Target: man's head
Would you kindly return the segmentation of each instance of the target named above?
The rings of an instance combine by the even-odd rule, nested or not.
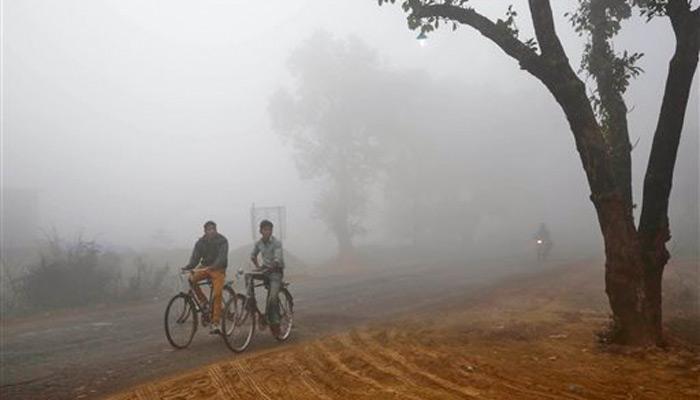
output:
[[[215,236],[217,232],[217,226],[215,222],[210,220],[211,221],[207,221],[204,225],[204,231],[205,235],[207,238],[211,238]]]
[[[267,220],[262,220],[260,223],[259,228],[260,226],[260,232],[262,236],[263,240],[267,241],[270,237],[272,234],[273,228],[273,224],[271,221]]]

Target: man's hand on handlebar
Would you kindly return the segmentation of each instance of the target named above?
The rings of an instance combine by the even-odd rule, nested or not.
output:
[[[271,266],[265,265],[261,265],[263,266],[257,266],[256,271],[256,272],[267,273],[272,272],[278,270],[278,269],[277,265]]]
[[[258,273],[265,273],[269,271],[270,269],[270,268],[264,265],[260,266],[258,264],[253,271],[253,272]]]
[[[194,270],[208,270],[212,268],[211,266],[206,266],[202,265],[195,268],[191,268],[185,267],[181,268],[181,272],[184,273],[188,273],[192,274],[196,271]]]

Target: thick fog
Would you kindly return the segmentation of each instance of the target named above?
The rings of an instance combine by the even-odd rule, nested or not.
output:
[[[213,219],[234,248],[251,243],[250,205],[287,207],[286,249],[314,261],[335,255],[336,241],[314,208],[328,183],[321,178],[305,177],[299,162],[299,141],[280,124],[277,96],[299,97],[303,74],[323,74],[321,66],[330,65],[318,43],[335,44],[372,61],[357,59],[358,69],[348,68],[347,78],[358,81],[340,93],[358,96],[383,87],[380,97],[366,97],[351,116],[378,120],[386,139],[375,144],[379,152],[407,143],[414,153],[387,155],[366,181],[366,202],[358,216],[362,231],[353,238],[356,245],[403,245],[428,239],[410,234],[411,225],[438,221],[444,231],[426,230],[423,235],[451,237],[468,219],[467,248],[507,253],[523,250],[540,222],[547,222],[560,252],[595,254],[601,250],[601,240],[584,173],[563,113],[544,87],[493,44],[468,27],[439,29],[421,47],[398,5],[378,7],[376,1],[107,1],[40,1],[12,0],[2,2],[2,155],[3,241],[5,246],[31,247],[53,228],[61,236],[90,238],[111,249],[188,248],[200,234],[204,221]],[[635,203],[641,204],[641,187],[674,39],[668,21],[634,18],[624,28],[615,47],[645,53],[640,63],[645,72],[633,81],[627,95],[633,158]],[[679,151],[671,203],[673,240],[697,250],[698,184],[698,95],[696,79]],[[574,1],[556,1],[557,29],[576,68],[583,44],[563,15],[575,7]],[[521,37],[533,37],[525,1],[515,1]],[[432,213],[410,212],[411,200],[444,195],[445,201],[432,203]],[[490,17],[503,16],[507,2],[473,1]],[[419,185],[413,191],[395,191],[405,179]]]

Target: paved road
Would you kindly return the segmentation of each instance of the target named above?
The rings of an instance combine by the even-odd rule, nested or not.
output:
[[[200,328],[190,347],[184,350],[172,350],[164,336],[162,321],[167,298],[143,303],[76,310],[2,322],[0,394],[3,399],[54,399],[95,398],[160,376],[174,374],[208,363],[237,356],[227,350],[220,338],[208,335],[206,330]],[[295,297],[295,329],[288,345],[331,332],[438,304],[451,296],[466,293],[518,270],[529,268],[511,263],[509,269],[498,263],[489,263],[477,268],[466,266],[406,266],[340,274],[317,271],[311,276],[292,278],[291,290]],[[254,352],[280,345],[268,335],[258,332],[248,352]]]

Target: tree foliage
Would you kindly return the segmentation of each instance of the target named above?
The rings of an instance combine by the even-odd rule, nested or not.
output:
[[[315,206],[315,216],[324,222],[342,245],[343,241],[365,232],[362,220],[371,194],[382,203],[386,220],[382,221],[391,232],[392,240],[433,246],[437,244],[463,249],[469,247],[482,214],[495,211],[497,201],[485,201],[486,193],[495,185],[500,190],[508,185],[484,181],[477,173],[477,163],[487,151],[483,148],[456,151],[455,143],[464,141],[464,134],[475,136],[486,134],[487,126],[483,124],[464,125],[463,119],[466,113],[475,117],[485,111],[483,100],[468,107],[464,107],[465,94],[478,89],[433,80],[421,72],[395,70],[381,65],[368,47],[355,39],[340,40],[320,32],[297,49],[290,59],[290,69],[296,84],[293,90],[280,89],[271,99],[270,108],[274,128],[290,141],[296,151],[296,163],[303,178],[317,181],[321,185]]]
[[[595,77],[603,75],[610,76],[605,80],[603,89],[620,96],[624,94],[629,86],[631,79],[637,77],[643,70],[637,64],[644,54],[636,52],[630,53],[626,50],[619,53],[614,51],[612,40],[621,30],[622,22],[632,16],[633,2],[622,0],[605,1],[597,0],[581,0],[577,10],[572,13],[565,13],[578,35],[587,37],[582,55],[579,72]],[[614,128],[614,111],[609,109],[601,98],[601,83],[599,80],[591,98],[591,102],[598,116],[602,127],[606,132]]]
[[[291,91],[284,89],[278,90],[270,101],[269,109],[273,123],[273,128],[289,139],[296,151],[296,163],[303,178],[314,180],[320,183],[322,189],[315,206],[315,215],[325,223],[338,239],[341,252],[351,251],[353,237],[363,232],[362,218],[365,211],[371,185],[378,179],[380,162],[377,135],[381,133],[381,112],[370,105],[379,90],[374,84],[379,74],[377,57],[366,45],[356,38],[337,39],[324,32],[318,32],[294,51],[289,61],[289,69],[297,86]]]

